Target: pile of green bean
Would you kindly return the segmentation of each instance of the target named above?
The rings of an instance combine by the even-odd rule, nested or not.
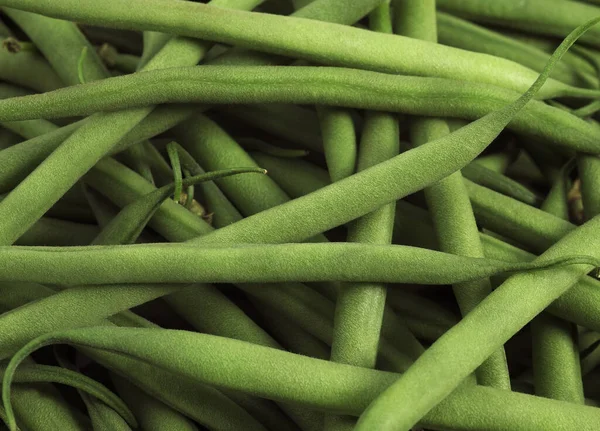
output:
[[[0,431],[433,431],[590,431],[600,429],[600,45],[600,1],[594,0],[63,0],[0,0],[0,375],[2,379]]]

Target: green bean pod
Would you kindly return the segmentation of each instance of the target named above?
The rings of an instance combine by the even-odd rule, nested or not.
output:
[[[518,91],[525,91],[536,78],[536,73],[525,67],[501,58],[466,51],[415,39],[369,31],[341,25],[253,12],[231,11],[224,15],[219,8],[190,2],[173,4],[164,0],[137,0],[124,5],[117,0],[113,0],[100,6],[90,0],[63,0],[59,3],[40,3],[35,0],[1,0],[0,6],[10,6],[50,16],[91,24],[139,30],[155,30],[208,40],[281,55],[287,55],[330,65],[375,70],[387,73],[442,77],[489,83]],[[564,95],[597,97],[598,91],[570,87],[551,79],[538,96],[544,98]],[[586,19],[594,15],[593,10],[585,15]]]
[[[195,380],[256,394],[267,398],[293,402],[332,412],[357,415],[382,391],[396,380],[399,375],[320,360],[243,342],[209,335],[182,331],[126,328],[102,328],[98,327],[56,333],[34,340],[13,358],[5,375],[3,388],[5,405],[10,389],[11,374],[25,355],[45,344],[66,342],[71,344],[123,352],[165,367]],[[458,389],[429,413],[421,423],[425,427],[439,429],[496,431],[507,430],[528,431],[539,426],[549,430],[592,430],[599,418],[597,409],[490,388],[471,386]],[[226,364],[228,372],[222,373]],[[498,410],[497,405],[506,407]],[[520,412],[516,417],[514,411]]]
[[[85,115],[104,110],[113,110],[169,102],[242,103],[272,102],[309,104],[318,103],[357,108],[397,112],[416,115],[452,116],[470,119],[477,119],[515,100],[518,96],[514,92],[489,85],[438,78],[425,78],[393,75],[351,69],[318,67],[250,67],[205,66],[193,68],[175,68],[113,78],[43,94],[0,100],[0,120],[5,121],[78,115]],[[598,130],[576,117],[562,110],[535,101],[528,104],[508,127],[527,136],[543,138],[551,143],[582,152],[598,153]],[[347,87],[354,87],[352,92],[347,91]],[[140,108],[139,113],[147,111]]]

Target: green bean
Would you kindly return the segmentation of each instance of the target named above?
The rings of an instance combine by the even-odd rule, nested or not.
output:
[[[264,323],[267,328],[282,345],[292,352],[320,359],[327,360],[330,355],[330,350],[326,343],[322,342],[295,323],[285,318],[283,314],[275,308],[264,304],[260,311],[265,316]]]
[[[197,427],[193,423],[164,404],[158,401],[137,388],[125,379],[111,374],[111,380],[115,385],[119,394],[133,411],[142,429],[149,431],[160,431],[164,430],[183,431],[197,431]]]
[[[91,350],[85,352],[93,358],[114,371],[125,375],[137,385],[172,406],[201,423],[206,424],[217,429],[235,430],[242,426],[264,431],[258,424],[248,417],[246,413],[216,390],[196,384],[191,384],[169,373],[163,372],[147,365]],[[82,292],[76,295],[68,294],[62,299],[68,301],[61,306],[57,306],[60,302],[47,303],[48,309],[53,313],[57,313],[51,321],[58,327],[69,327],[69,312],[61,313],[65,306],[69,309],[72,305],[75,310],[81,304],[81,315],[76,315],[72,321],[74,326],[91,325],[98,322],[100,309],[90,307],[94,302],[94,297]],[[52,291],[40,285],[22,285],[8,291],[8,298],[4,287],[4,294],[0,298],[10,301],[10,307],[16,307],[42,297],[52,296]],[[117,307],[128,307],[127,302],[118,297],[119,291],[103,292],[100,288],[97,299],[100,303],[117,298],[106,310],[110,313],[110,307],[118,303]],[[31,305],[27,307],[21,307],[18,312],[6,314],[2,318],[15,315],[29,309]],[[50,327],[43,324],[37,334],[46,332]],[[36,316],[40,316],[44,309],[39,307]],[[36,331],[31,331],[29,337],[35,337]],[[146,292],[139,298],[148,297]],[[192,400],[203,400],[200,404]],[[24,330],[25,324],[18,327]],[[66,304],[73,300],[70,306]]]
[[[452,326],[458,322],[457,316],[452,312],[435,302],[419,295],[402,289],[390,289],[388,293],[388,301],[394,310],[400,312],[405,318],[408,316],[429,322],[447,326]]]
[[[47,94],[0,100],[0,120],[20,120],[40,117],[89,114],[101,110],[111,110],[170,101],[216,103],[245,103],[268,102],[318,103],[377,110],[396,111],[417,115],[457,116],[474,120],[516,99],[516,93],[496,87],[463,81],[450,81],[445,79],[398,76],[350,69],[319,67],[247,67],[205,66],[194,68],[175,68],[112,78],[76,87],[70,87]],[[559,109],[537,102],[531,102],[509,127],[528,136],[542,137],[551,143],[584,152],[596,153],[598,131],[582,120]],[[349,85],[356,88],[352,93],[346,91]],[[311,92],[302,87],[310,82]],[[156,82],[161,82],[160,88],[156,89]]]
[[[581,368],[577,341],[576,326],[543,312],[532,321],[533,351],[533,369],[536,394],[540,396],[582,404],[584,400],[583,387],[581,380]]]
[[[193,158],[206,168],[210,170],[228,169],[235,166],[254,166],[258,167],[252,158],[221,128],[208,118],[201,114],[197,114],[188,121],[182,123],[175,128],[175,134]],[[288,201],[288,196],[267,176],[257,176],[243,180],[233,177],[224,178],[215,182],[231,200],[242,214],[251,215]]]
[[[330,176],[333,182],[339,180],[351,175],[355,172],[355,168],[357,152],[356,134],[351,114],[348,110],[325,106],[318,106],[317,109],[321,125],[321,133],[323,141],[323,147]]]
[[[546,1],[542,0],[508,0],[501,3],[492,5],[476,0],[439,0],[438,5],[443,10],[478,21],[495,24],[500,24],[507,27],[524,30],[531,33],[554,36],[565,37],[576,27],[582,25],[592,17],[600,14],[600,9],[593,6],[571,1],[559,0]],[[582,36],[582,41],[598,46],[600,42],[600,33],[596,28]]]
[[[597,328],[600,332],[600,317],[594,304],[600,300],[598,282],[589,277],[584,277],[575,287],[562,296],[551,305],[549,311],[558,316],[586,327]],[[303,168],[307,165],[295,163],[293,170],[291,165],[285,164],[285,170],[278,169],[278,164],[286,160],[272,160],[270,165],[267,157],[262,157],[261,164],[269,169],[270,175],[289,192],[291,186],[296,189],[296,194],[290,193],[295,197],[302,196],[327,185],[328,181],[326,172],[310,164],[308,172]],[[424,224],[429,217],[426,212],[400,200],[396,216],[396,232],[401,243],[437,249],[437,242],[431,225]],[[486,256],[499,260],[516,261],[528,261],[533,260],[535,256],[483,234],[481,236]],[[544,215],[537,210],[535,215],[524,214],[517,219],[532,219]],[[324,181],[317,182],[315,172],[320,174]],[[391,290],[392,297],[397,291]]]
[[[10,381],[10,374],[22,356],[46,343],[65,342],[118,351],[159,364],[195,380],[243,391],[256,393],[267,398],[290,401],[329,411],[355,415],[359,414],[375,396],[398,378],[397,374],[383,372],[329,362],[229,339],[184,331],[120,328],[91,328],[53,334],[34,340],[12,360],[4,381],[5,395]],[[422,422],[423,426],[440,429],[473,430],[507,430],[527,431],[539,427],[545,429],[593,429],[598,420],[597,409],[490,388],[472,386],[458,389],[431,412]],[[274,366],[265,367],[266,360]],[[514,410],[520,412],[516,418],[513,414]],[[226,364],[228,372],[222,373]],[[498,404],[506,408],[497,409]]]
[[[84,178],[85,183],[99,191],[113,202],[122,207],[146,194],[157,190],[141,176],[112,159],[108,158],[98,162],[95,166]],[[206,234],[212,230],[208,224],[188,210],[172,201],[167,200],[161,206],[150,222],[150,226],[171,241],[185,241],[194,236]]]
[[[306,150],[283,148],[279,146],[270,144],[260,139],[248,137],[238,138],[239,143],[246,151],[251,150],[260,151],[277,157],[292,158],[297,158],[306,156],[309,152]]]
[[[510,164],[514,159],[515,154],[506,153],[502,152],[503,153],[498,153],[486,155],[480,157],[475,160],[474,163],[479,164],[484,167],[498,173],[504,173]]]
[[[464,166],[483,150],[532,96],[543,82],[550,69],[546,69],[531,89],[515,102],[499,111],[495,111],[443,138],[397,156],[392,159],[326,187],[311,194],[247,218],[196,240],[195,242],[236,240],[274,242],[303,240],[315,234],[342,224],[376,209],[382,205],[398,199],[431,184]],[[388,183],[388,179],[402,174],[403,168],[411,172],[416,164],[421,167],[418,176],[409,176],[405,181],[382,189],[379,185]],[[555,60],[571,41],[557,49]],[[372,193],[373,186],[380,189],[378,194],[375,198]],[[452,158],[445,157],[447,153],[452,153]],[[277,226],[276,232],[271,226]],[[346,196],[354,197],[351,201]],[[247,229],[249,223],[252,229]]]
[[[75,23],[9,8],[2,9],[26,33],[49,62],[63,82],[68,85],[79,83],[78,66],[83,48],[88,51],[83,61],[82,66],[85,72],[85,81],[92,81],[105,78],[109,75],[102,62],[95,52],[94,48],[80,31]]]
[[[547,248],[569,232],[575,229],[575,226],[568,222],[531,206],[522,203],[486,188],[465,180],[465,184],[478,222],[490,230],[513,239],[526,246],[540,252]]]
[[[430,209],[440,246],[440,250],[458,255],[478,257],[484,257],[483,248],[479,239],[478,230],[461,173],[456,172],[424,190],[427,203]],[[435,1],[405,0],[397,5],[396,31],[405,35],[435,42],[437,41]],[[500,349],[493,354],[477,369],[476,376],[479,384],[501,388],[510,389],[510,379],[504,350]],[[453,290],[463,317],[493,291],[489,279],[482,279],[453,285]],[[416,147],[451,134],[447,125],[442,119],[428,119],[416,118],[411,127],[411,138]]]
[[[438,36],[441,43],[459,48],[488,54],[508,59],[537,71],[541,72],[549,58],[550,54],[528,44],[501,34],[494,31],[442,12],[437,12]],[[556,79],[571,85],[589,85],[594,82],[597,88],[598,81],[592,70],[584,71],[570,66],[563,61],[557,65],[552,75]]]
[[[590,270],[590,266],[582,265],[565,270],[553,269],[540,272],[533,277],[526,273],[513,276],[489,296],[460,322],[451,329],[421,356],[410,369],[367,410],[358,426],[377,423],[379,427],[388,427],[392,423],[400,429],[406,429],[418,420],[425,413],[448,394],[493,351],[577,281],[584,274]],[[542,255],[537,261],[566,253],[570,250],[584,250],[592,255],[598,246],[594,240],[600,219],[594,219],[568,235]],[[392,399],[395,410],[394,414],[390,416],[389,403]],[[436,382],[435,386],[425,385],[427,381]],[[418,388],[427,387],[427,394]],[[498,314],[504,316],[501,320],[497,319]],[[407,386],[412,388],[409,392],[405,392]],[[374,416],[380,409],[382,414]],[[414,410],[417,402],[419,410]],[[396,419],[389,423],[392,416]],[[442,356],[445,362],[439,361]]]
[[[477,163],[470,163],[461,170],[464,177],[476,183],[513,198],[530,205],[534,205],[538,204],[540,200],[536,194],[526,187],[506,176],[489,169]]]
[[[126,73],[134,73],[137,69],[141,61],[140,57],[129,54],[120,53],[116,48],[111,45],[104,43],[98,50],[98,54],[103,61],[108,67],[113,68]]]
[[[23,366],[15,375],[15,382],[20,383],[35,383],[39,382],[50,383],[57,383],[74,387],[95,398],[99,401],[114,409],[120,415],[130,424],[134,427],[138,426],[136,420],[132,413],[122,401],[106,387],[82,374],[64,368],[31,363]]]
[[[170,184],[152,192],[124,207],[119,213],[101,232],[94,240],[92,244],[100,245],[115,244],[130,244],[135,242],[148,222],[167,198],[176,191],[177,184]],[[266,173],[265,169],[255,168],[240,168],[221,171],[210,172],[182,180],[180,186],[188,186],[200,182],[209,181],[231,175],[243,173]]]
[[[498,273],[548,268],[553,265],[594,264],[596,260],[587,256],[571,255],[543,263],[511,263],[480,258],[466,257],[406,246],[389,246],[343,243],[303,244],[213,246],[201,247],[185,244],[155,244],[145,245],[77,247],[2,247],[0,259],[1,280],[41,282],[66,285],[81,284],[148,283],[240,282],[337,281],[382,282],[429,284],[446,284],[473,280]],[[318,261],[337,262],[335,267],[315,265]],[[401,262],[404,268],[382,269]],[[270,262],[266,268],[257,262]],[[140,262],[140,256],[144,256],[144,262]],[[164,267],[171,269],[165,274]],[[107,268],[113,268],[108,275]]]
[[[278,158],[262,153],[250,153],[252,157],[260,166],[264,166],[267,170],[270,176],[287,194],[293,198],[299,197],[319,189],[329,184],[330,180],[327,172],[309,162],[302,160],[291,160],[282,158]],[[301,178],[297,176],[299,172],[306,172]],[[288,175],[290,172],[294,172],[293,176]]]
[[[0,173],[0,191],[7,191],[13,188],[69,136],[87,120],[83,120],[50,132],[45,135],[35,137],[24,135],[31,140],[24,142],[19,146],[8,151],[0,152],[0,159],[4,168]],[[131,145],[163,132],[193,114],[194,108],[186,106],[171,106],[164,108],[158,108],[121,139],[114,151],[117,152]],[[13,122],[9,125],[18,124],[25,122]],[[21,130],[17,131],[22,134]]]
[[[15,242],[19,245],[27,245],[31,246],[35,245],[58,246],[83,245],[89,244],[92,239],[98,234],[98,230],[95,226],[67,221],[48,217],[41,218]]]
[[[331,361],[369,368],[375,368],[377,359],[384,317],[386,286],[378,284],[361,284],[356,283],[340,286],[336,300],[331,348]],[[360,143],[357,171],[363,170],[397,155],[399,150],[399,132],[397,119],[391,114],[379,112],[367,112]],[[324,152],[332,183],[348,175],[340,175],[340,171],[332,170],[335,159],[342,160],[341,167],[346,167],[347,172],[354,172],[356,153],[354,132],[351,118],[347,117],[346,122],[350,121],[350,127],[345,130],[338,123],[338,129],[333,138],[326,126],[322,130]],[[389,204],[384,207],[353,222],[348,229],[347,241],[377,244],[390,244],[395,205]],[[390,5],[385,2],[369,14],[369,22],[372,30],[385,33],[391,33]],[[325,430],[340,430],[351,429],[349,418],[329,415],[325,419]],[[342,150],[347,154],[346,158],[335,153]],[[403,321],[399,327],[405,326]],[[335,145],[339,148],[329,148]]]
[[[317,117],[315,113],[307,109],[293,105],[262,104],[252,105],[253,106],[233,105],[217,106],[219,110],[231,115],[237,119],[266,131],[275,136],[280,137],[290,142],[314,151],[322,151],[322,141],[321,134]]]
[[[219,8],[193,3],[181,3],[176,6],[163,0],[139,1],[139,8],[136,2],[124,5],[115,0],[100,7],[92,1],[63,0],[58,4],[40,3],[34,0],[1,0],[0,4],[64,19],[107,26],[143,30],[157,30],[239,46],[281,55],[287,55],[337,66],[364,68],[390,73],[400,73],[416,75],[430,75],[488,83],[524,92],[536,77],[536,73],[525,67],[504,59],[457,49],[414,39],[383,34],[329,23],[306,21],[298,18],[237,11],[231,11],[224,15]],[[597,91],[570,87],[551,79],[539,96],[543,98],[561,95],[597,96]],[[593,15],[593,9],[585,14],[586,18]]]
[[[25,50],[21,50],[16,53],[10,52],[4,48],[0,48],[0,76],[3,80],[38,91],[50,91],[62,87],[64,84],[45,59],[35,51]]]

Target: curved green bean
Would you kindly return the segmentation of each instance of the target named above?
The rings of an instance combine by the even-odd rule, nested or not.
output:
[[[427,78],[400,76],[350,69],[319,67],[285,67],[203,66],[192,68],[175,68],[128,75],[63,89],[50,93],[0,100],[0,120],[22,120],[32,118],[89,114],[94,112],[168,102],[241,103],[274,102],[303,103],[318,103],[377,110],[394,111],[417,115],[453,116],[472,119],[479,118],[518,98],[516,93],[492,86],[464,81],[452,81],[440,78]],[[562,110],[534,101],[529,104],[508,126],[516,131],[531,136],[542,137],[552,143],[583,152],[598,153],[598,130],[576,117]],[[347,91],[348,87],[354,87],[352,92]]]
[[[578,2],[562,0],[509,0],[491,3],[474,0],[438,0],[439,7],[443,10],[478,21],[501,25],[544,35],[565,37],[575,28],[587,22],[591,17],[600,15],[600,8]],[[600,32],[597,28],[582,36],[583,41],[600,47]]]
[[[174,3],[164,0],[137,0],[126,5],[116,0],[100,5],[90,0],[63,0],[59,3],[41,3],[35,0],[1,0],[0,6],[10,6],[54,17],[92,24],[140,30],[153,30],[210,40],[227,44],[339,66],[376,70],[387,73],[400,73],[412,75],[435,76],[489,83],[518,91],[525,91],[538,75],[530,69],[504,59],[457,49],[414,39],[374,32],[341,25],[253,12],[231,11],[224,15],[219,8],[190,2]],[[598,91],[569,87],[551,79],[538,96],[544,98],[565,95],[597,97]],[[586,14],[586,19],[594,15],[593,11]]]
[[[25,32],[51,65],[62,81],[68,85],[75,85],[80,82],[78,71],[83,68],[86,82],[102,79],[110,76],[103,63],[92,45],[85,37],[74,22],[56,19],[45,16],[16,9],[3,8],[4,12]],[[88,52],[81,63],[81,54],[84,49]]]
[[[41,92],[54,90],[64,85],[60,78],[44,58],[35,51],[25,50],[21,50],[16,53],[10,52],[4,48],[0,48],[0,76],[3,80]]]
[[[332,181],[337,181],[351,175],[355,172],[355,168],[357,153],[356,133],[353,120],[351,114],[348,110],[327,106],[317,106],[321,127],[321,133],[325,158]]]
[[[10,375],[20,360],[30,352],[46,344],[65,342],[78,345],[123,352],[165,367],[194,380],[252,393],[271,399],[289,401],[332,412],[358,415],[372,399],[398,378],[396,374],[329,362],[225,338],[183,331],[123,328],[116,329],[98,327],[51,334],[34,340],[13,358],[5,375],[3,388],[5,404],[10,388]],[[458,389],[425,417],[421,424],[427,428],[441,429],[499,431],[507,430],[526,431],[539,427],[550,430],[592,430],[596,425],[600,414],[597,409],[490,388],[471,386]],[[498,410],[497,405],[505,406]]]
[[[484,53],[505,58],[528,67],[539,72],[543,69],[551,54],[534,46],[446,13],[437,12],[438,35],[440,43],[463,49]],[[598,82],[593,70],[582,71],[562,62],[556,66],[552,76],[556,79],[571,85],[588,85],[592,82]]]
[[[323,244],[237,245],[227,247],[216,245],[201,247],[188,244],[154,244],[146,245],[75,247],[0,247],[0,279],[4,281],[28,281],[67,285],[80,284],[145,283],[243,282],[325,281],[395,282],[426,284],[447,284],[478,279],[498,273],[548,268],[555,265],[596,264],[595,258],[573,254],[540,264],[507,262],[452,255],[431,250],[405,246],[388,246],[347,243]],[[336,265],[318,266],[318,262],[335,262]],[[162,268],[171,268],[168,273]]]

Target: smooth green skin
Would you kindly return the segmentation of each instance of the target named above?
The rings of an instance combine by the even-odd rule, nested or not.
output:
[[[39,120],[34,120],[10,122],[1,122],[0,124],[5,128],[27,139],[38,136],[38,135],[50,132],[56,129],[56,126],[52,123],[46,120],[38,119]],[[16,97],[31,94],[29,90],[6,83],[0,83],[0,98]]]
[[[464,184],[461,172],[457,171],[424,190],[427,203],[433,220],[441,251],[464,256],[483,257],[484,253],[479,237],[478,229]],[[405,0],[395,5],[395,31],[406,36],[437,42],[436,4],[434,0]],[[510,390],[510,378],[504,350],[500,349],[484,362],[476,371],[477,382],[482,385]],[[493,291],[489,279],[483,278],[463,283],[453,284],[453,290],[463,317]],[[414,146],[420,146],[450,134],[447,124],[441,119],[417,118],[410,125],[411,139]]]
[[[0,247],[0,278],[4,281],[23,281],[71,285],[129,283],[191,283],[198,282],[235,283],[282,282],[295,281],[306,282],[335,280],[340,281],[431,284],[449,284],[473,280],[499,273],[546,268],[552,265],[595,264],[596,259],[574,253],[542,264],[514,263],[454,255],[430,250],[398,245],[388,246],[350,243],[304,244],[209,246],[205,247],[188,244],[162,244],[115,246],[65,247]]]
[[[281,349],[279,344],[229,299],[213,286],[202,284],[196,284],[193,289],[185,289],[176,295],[169,295],[165,299],[170,306],[180,314],[198,331],[244,341],[255,344]],[[227,395],[256,417],[260,418],[263,423],[271,429],[295,429],[299,426],[303,429],[312,429],[312,416],[293,406],[279,404],[282,408],[298,425],[292,422],[275,407],[270,405],[264,405],[269,402],[254,398],[250,403],[245,399],[240,399],[240,393],[227,393]]]
[[[79,416],[62,398],[56,389],[48,385],[36,384],[28,384],[16,386],[17,391],[12,396],[15,407],[15,413],[21,426],[21,430],[26,431],[30,430],[51,431],[58,429],[69,431],[82,431],[89,429]]]
[[[551,188],[546,197],[542,203],[541,208],[547,212],[556,216],[564,220],[568,220],[570,216],[569,214],[568,193],[571,186],[571,182],[569,176],[571,169],[565,166],[561,171],[552,184]]]
[[[16,414],[22,426],[21,431],[35,430],[50,431],[57,429],[64,429],[70,431],[86,431],[86,425],[77,414],[66,402],[55,387],[47,383],[24,383],[16,386],[11,399],[14,405]],[[32,377],[31,366],[38,366],[28,359],[24,364],[27,369],[22,377]],[[0,415],[0,426],[9,421],[2,408]],[[3,375],[7,364],[3,363],[0,367]],[[64,377],[65,373],[58,373]],[[47,371],[44,377],[48,377]],[[97,382],[93,386],[98,387]]]
[[[54,90],[63,86],[63,83],[56,73],[44,58],[40,54],[35,51],[23,50],[17,53],[12,53],[3,48],[0,51],[0,76],[3,80],[41,92],[50,91]]]
[[[33,338],[49,331],[79,327],[97,325],[102,320],[143,303],[181,289],[181,286],[160,284],[130,285],[96,286],[92,289],[88,287],[79,287],[67,289],[57,293],[48,292],[44,298],[37,296],[35,301],[4,314],[0,315],[0,326],[2,330],[0,338],[0,357],[4,358],[8,357]],[[2,293],[7,296],[10,291]]]
[[[0,120],[4,121],[91,114],[95,112],[170,102],[237,103],[255,103],[270,102],[312,104],[316,103],[366,109],[400,112],[413,115],[450,116],[471,119],[477,119],[517,99],[517,94],[509,90],[484,84],[435,78],[400,76],[352,69],[319,67],[204,66],[189,68],[174,68],[113,78],[43,94],[0,100]],[[592,153],[598,153],[598,130],[584,121],[560,109],[535,101],[529,104],[510,124],[510,128],[529,137],[536,137],[568,149]],[[354,87],[350,93],[347,87]]]
[[[438,0],[437,4],[442,10],[477,21],[495,24],[500,24],[506,27],[525,30],[526,32],[552,36],[565,37],[575,28],[583,24],[593,17],[600,15],[600,8],[578,2],[562,0],[509,0],[491,3],[474,0]],[[587,34],[582,36],[582,41],[600,47],[600,30],[594,29]]]
[[[304,355],[324,360],[328,360],[330,355],[330,349],[327,344],[319,340],[303,329],[298,325],[288,319],[276,309],[263,304],[260,311],[264,318],[263,323],[268,331],[273,334],[274,338],[289,351],[295,353]]]
[[[176,372],[190,379],[255,394],[271,399],[290,401],[328,411],[357,415],[379,393],[398,378],[397,374],[378,371],[320,360],[243,342],[204,334],[169,330],[98,327],[52,334],[34,340],[11,361],[8,369],[12,372],[23,356],[45,344],[64,342],[76,345],[120,351]],[[599,419],[597,409],[490,388],[474,386],[460,388],[429,413],[423,421],[422,426],[435,429],[472,430],[505,430],[528,431],[534,429],[559,430],[593,430]],[[4,378],[5,401],[11,379],[8,371]]]
[[[340,180],[354,174],[356,167],[357,150],[356,133],[351,113],[347,110],[328,106],[317,106],[317,111],[319,115],[324,153],[330,176],[333,182]]]
[[[489,83],[521,92],[526,90],[535,79],[537,74],[528,68],[504,59],[409,38],[369,31],[342,25],[253,12],[233,11],[224,12],[221,8],[189,2],[173,3],[166,0],[137,0],[126,5],[116,0],[100,5],[90,0],[62,0],[58,2],[31,0],[0,0],[0,6],[10,6],[68,20],[111,27],[160,31],[198,38],[271,53],[337,66],[375,70],[387,73],[442,77]],[[596,91],[570,87],[551,79],[538,97],[545,98],[569,94],[594,97]],[[595,15],[587,13],[586,19]]]
[[[106,226],[102,230],[98,236],[93,240],[92,245],[129,244],[135,243],[148,222],[158,210],[164,201],[172,194],[176,191],[177,184],[170,184],[160,188],[125,206],[113,220]],[[206,173],[181,180],[180,187],[188,187],[191,185],[229,176],[245,173],[252,173],[267,174],[263,168],[236,168],[225,170]]]
[[[523,65],[539,72],[543,69],[551,55],[533,46],[457,17],[438,11],[437,19],[439,43],[467,50],[484,53],[507,59]],[[558,63],[552,76],[556,79],[570,85],[589,85],[590,80],[597,82],[597,78],[592,74],[588,74],[587,81],[581,77],[586,74],[564,62]]]
[[[265,154],[252,152],[250,155],[260,166],[264,166],[267,170],[269,175],[290,197],[295,198],[302,196],[317,190],[331,183],[329,176],[327,171],[305,160],[297,160],[280,158]]]
[[[86,82],[103,79],[110,76],[102,60],[96,53],[94,46],[88,41],[74,22],[55,19],[40,15],[9,8],[2,9],[23,30],[51,65],[65,85],[77,85],[80,81],[78,75],[78,69],[82,69],[82,73]],[[83,48],[88,51],[79,67]]]
[[[98,114],[96,118],[103,121],[93,121],[87,122],[65,141],[10,193],[0,204],[0,217],[6,218],[0,237],[0,244],[12,244],[39,219],[80,178],[99,160],[106,154],[108,148],[112,147],[121,138],[119,127],[128,123],[127,118],[115,113]],[[101,145],[81,147],[80,138],[89,143],[95,139],[104,139],[112,144],[107,148]],[[28,202],[27,210],[24,210],[23,202]],[[114,127],[105,127],[105,121]]]
[[[264,431],[264,428],[245,411],[216,389],[190,382],[173,374],[139,362],[116,355],[95,350],[87,349],[85,353],[109,369],[124,376],[148,393],[198,422],[206,425],[213,429],[236,431],[241,427]],[[79,301],[72,295],[72,305],[67,304],[49,303],[45,321],[53,322],[54,326],[66,328],[70,326],[71,312],[63,313],[63,309],[76,308],[80,303],[83,307],[82,314],[88,308],[90,313],[75,318],[72,324],[81,326],[99,324],[113,325],[109,322],[94,320],[100,309],[92,305],[95,298],[79,293]],[[50,296],[55,292],[43,286],[33,284],[3,285],[3,304],[11,308],[20,308],[2,317],[11,316],[24,312],[37,303],[31,301]],[[114,303],[124,301],[118,296],[119,290],[114,290],[102,299],[98,298],[98,304],[115,299]],[[32,331],[24,341],[30,340],[37,335],[44,333],[49,329],[49,325],[41,325],[38,332]],[[137,326],[141,322],[139,318],[134,322],[129,319],[123,324]],[[147,321],[142,327],[155,327]],[[23,345],[15,346],[15,351]],[[19,326],[21,331],[27,328]],[[43,309],[37,309],[40,314]],[[146,293],[141,297],[148,297]]]
[[[289,142],[314,151],[322,152],[322,141],[320,129],[317,117],[315,113],[303,107],[292,105],[270,104],[257,104],[252,106],[236,105],[217,106],[218,110],[230,115],[243,122],[266,131],[273,135],[284,139]]]
[[[296,158],[304,157],[309,153],[307,150],[283,148],[266,142],[257,138],[247,137],[237,139],[240,145],[247,150],[260,151],[277,157]]]
[[[577,326],[547,313],[542,313],[531,322],[533,342],[533,350],[532,351],[534,383],[536,395],[559,400],[582,404],[584,403],[584,396],[579,351],[577,341]]]
[[[432,300],[411,292],[400,289],[390,289],[388,295],[388,301],[394,310],[397,310],[401,315],[411,317],[444,326],[450,327],[458,322],[458,318],[455,313],[450,311],[436,302]]]
[[[115,385],[118,393],[132,410],[139,422],[140,427],[147,431],[161,431],[165,430],[182,431],[197,431],[197,427],[190,421],[164,404],[140,390],[124,378],[115,375],[111,375],[111,380]]]

